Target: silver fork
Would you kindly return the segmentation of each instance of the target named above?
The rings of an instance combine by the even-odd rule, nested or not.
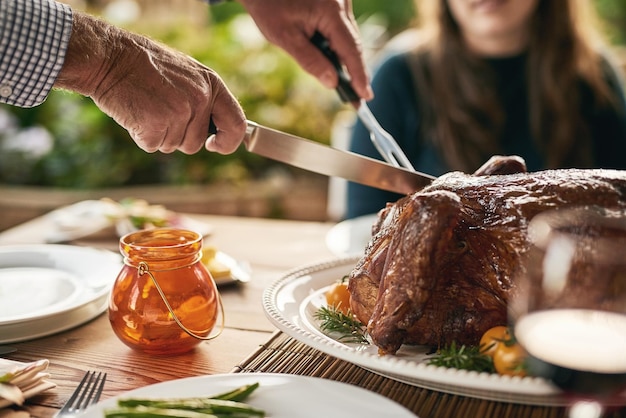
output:
[[[88,371],[83,378],[74,392],[59,412],[54,416],[59,418],[72,417],[84,411],[89,406],[98,402],[102,392],[107,375],[106,373],[99,372],[97,373]]]

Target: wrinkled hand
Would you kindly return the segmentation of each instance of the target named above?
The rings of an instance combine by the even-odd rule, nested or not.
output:
[[[170,153],[179,150],[188,154],[197,152],[204,146],[213,151],[227,154],[235,151],[244,137],[246,125],[244,112],[217,73],[192,58],[140,36],[118,29],[87,15],[75,13],[73,31],[63,69],[58,77],[56,85],[91,97],[99,108],[127,130],[139,147],[145,151]],[[207,142],[211,117],[218,129],[218,133]]]
[[[333,66],[309,40],[317,29],[329,42],[330,46],[337,54],[340,60],[345,66],[351,78],[353,87],[358,95],[367,100],[373,98],[368,75],[364,64],[359,34],[352,10],[351,0],[240,0],[264,36],[272,43],[282,48],[298,62],[302,68],[317,78],[329,89],[337,86],[338,78]]]

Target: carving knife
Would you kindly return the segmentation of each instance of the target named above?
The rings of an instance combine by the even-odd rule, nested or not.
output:
[[[342,150],[263,126],[249,120],[244,141],[245,147],[250,152],[300,168],[329,176],[341,177],[350,181],[402,194],[410,194],[430,184],[435,177],[422,173],[400,167],[395,167],[387,163],[351,152]]]

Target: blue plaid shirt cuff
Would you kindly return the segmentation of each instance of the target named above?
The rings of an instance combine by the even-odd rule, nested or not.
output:
[[[69,6],[50,0],[0,0],[0,102],[21,107],[32,107],[40,104],[45,100],[62,68],[72,29],[72,12]]]

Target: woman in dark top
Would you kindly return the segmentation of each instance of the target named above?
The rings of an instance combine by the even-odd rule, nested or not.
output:
[[[455,170],[471,173],[493,155],[518,155],[524,158],[529,171],[572,167],[585,168],[596,167],[626,169],[626,105],[621,76],[617,67],[611,65],[590,20],[592,14],[588,2],[565,0],[517,0],[482,2],[469,2],[465,0],[416,0],[422,24],[415,49],[387,57],[375,73],[372,83],[376,97],[368,104],[382,126],[398,141],[416,169],[436,176]],[[360,185],[348,183],[346,218],[375,213],[400,195]],[[350,150],[380,159],[363,124],[357,121],[352,134]]]

